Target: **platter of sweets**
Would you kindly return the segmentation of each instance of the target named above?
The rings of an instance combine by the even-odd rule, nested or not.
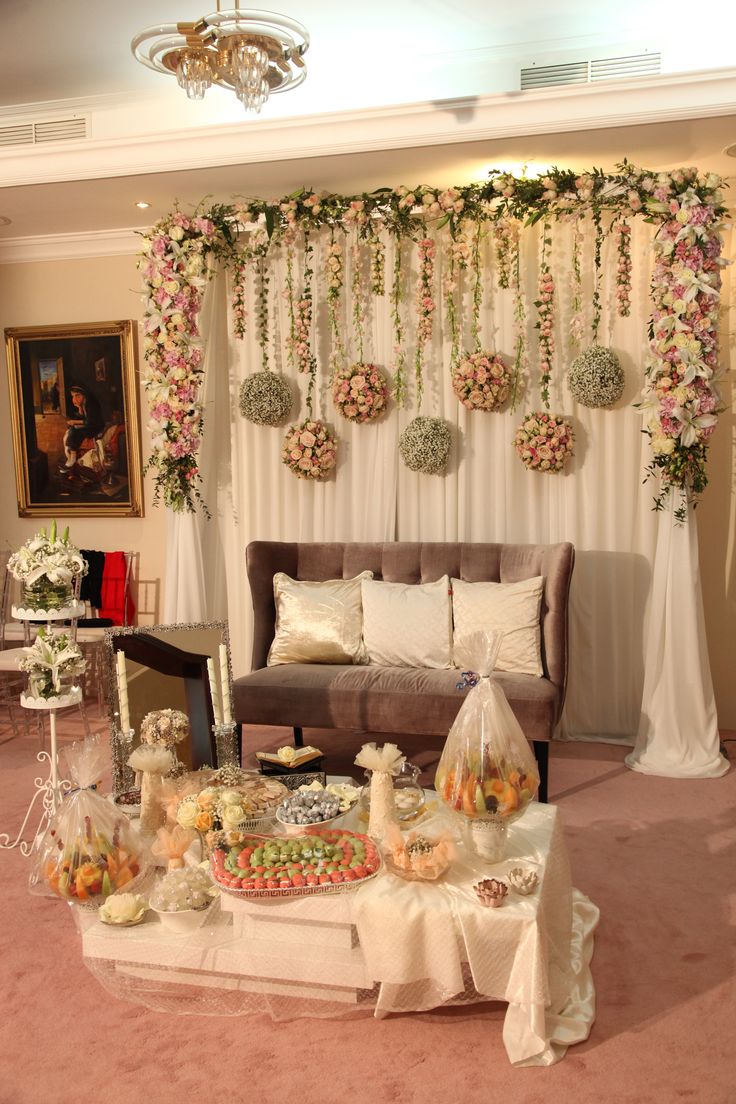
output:
[[[369,837],[351,831],[336,829],[316,829],[309,834],[294,836],[252,835],[231,833],[213,848],[210,859],[212,877],[224,892],[247,898],[282,898],[345,890],[359,886],[379,872],[382,862],[378,849]]]

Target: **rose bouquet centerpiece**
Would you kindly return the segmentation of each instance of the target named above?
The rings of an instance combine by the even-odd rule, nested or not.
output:
[[[389,391],[386,377],[376,365],[368,363],[356,363],[349,366],[344,366],[335,372],[332,382],[332,396],[336,409],[348,420],[359,424],[377,419],[384,413],[387,407]]]
[[[29,674],[29,693],[31,697],[49,700],[61,696],[70,691],[77,676],[82,674],[87,666],[79,648],[67,633],[50,634],[44,628],[40,629],[32,646],[24,648],[24,655],[19,662],[19,669]]]
[[[334,467],[336,462],[337,442],[323,422],[309,418],[299,424],[290,426],[284,438],[282,450],[282,460],[297,477],[315,480],[324,479]]]
[[[573,456],[574,435],[572,423],[563,417],[542,411],[527,414],[517,431],[514,440],[514,445],[519,456],[526,467],[532,470],[553,473],[560,473],[569,457]]]
[[[231,785],[207,784],[196,792],[186,793],[177,804],[174,815],[175,823],[186,829],[193,829],[199,833],[205,847],[211,846],[217,833],[235,833],[244,829],[251,830],[272,821],[278,806],[289,794],[287,787],[274,779],[259,777],[236,781]],[[183,779],[183,786],[188,789],[188,781]]]
[[[87,565],[78,548],[70,542],[68,527],[59,538],[56,521],[52,521],[48,535],[43,528],[8,559],[8,570],[23,586],[23,602],[29,608],[40,611],[56,610],[65,607],[71,600],[73,578],[87,574]]]
[[[466,355],[451,367],[451,379],[453,391],[463,406],[470,410],[492,411],[498,409],[508,398],[513,380],[512,373],[500,355],[492,351],[484,351],[480,350]]]

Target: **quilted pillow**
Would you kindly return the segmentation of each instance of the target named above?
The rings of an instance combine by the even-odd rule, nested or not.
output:
[[[438,668],[452,667],[452,610],[449,592],[449,579],[447,574],[435,582],[424,584],[406,584],[365,579],[362,583],[363,619],[363,636],[370,663],[383,666]]]
[[[540,611],[545,577],[539,576],[513,583],[467,582],[457,579],[452,579],[454,631],[454,643],[470,633],[482,630],[495,630],[504,633],[496,665],[497,670],[533,675],[542,678]]]

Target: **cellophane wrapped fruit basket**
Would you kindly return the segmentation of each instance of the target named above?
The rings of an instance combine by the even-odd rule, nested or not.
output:
[[[127,816],[93,789],[105,771],[107,754],[98,737],[91,737],[70,747],[67,757],[69,777],[75,788],[59,805],[34,854],[29,883],[30,892],[57,896],[70,903],[96,909],[108,896],[118,890],[133,891],[148,869],[148,861],[136,831]]]
[[[532,750],[516,719],[499,682],[492,675],[501,640],[500,633],[471,633],[455,646],[455,664],[480,676],[468,695],[450,731],[438,765],[435,780],[436,791],[445,804],[467,819],[471,827],[469,838],[478,851],[488,858],[497,852],[502,856],[503,844],[499,838],[496,847],[479,846],[480,841],[501,837],[509,823],[521,816],[536,795],[539,783],[538,769]]]

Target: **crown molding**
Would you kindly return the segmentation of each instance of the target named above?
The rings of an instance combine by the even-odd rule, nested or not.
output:
[[[507,137],[673,121],[734,114],[736,102],[736,69],[706,71],[533,91],[289,118],[249,120],[242,123],[163,132],[143,136],[85,140],[44,146],[7,148],[0,151],[0,187],[125,176],[180,170],[364,152],[488,140]]]
[[[31,236],[0,239],[0,264],[39,262],[131,255],[139,254],[141,247],[140,234],[145,233],[148,227],[141,227],[43,236]]]

